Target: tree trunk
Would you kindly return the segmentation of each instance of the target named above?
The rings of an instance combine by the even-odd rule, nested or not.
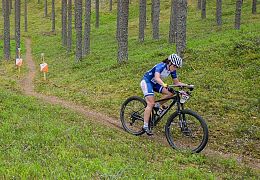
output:
[[[5,3],[5,0],[2,0],[2,14],[4,17],[5,10],[5,5],[6,7]]]
[[[121,0],[117,0],[117,26],[116,37],[117,41],[119,41],[118,37],[119,39],[119,32],[120,34],[119,27],[120,27],[119,24],[119,19],[121,15],[121,9],[122,11],[121,4],[122,6]]]
[[[150,1],[152,1],[151,4],[151,23],[153,23],[153,13],[154,5],[153,0]]]
[[[52,0],[52,32],[55,32],[55,0]]]
[[[12,2],[12,0],[10,0],[10,2],[9,9],[13,9]]]
[[[75,21],[76,37],[76,62],[79,62],[82,58],[82,0],[75,0]]]
[[[91,0],[86,0],[85,7],[85,22],[84,39],[84,47],[83,54],[84,56],[90,53],[90,39],[91,23]]]
[[[16,49],[16,57],[18,57],[18,48],[20,48],[20,13],[21,15],[20,6],[20,0],[15,0],[15,33]]]
[[[201,18],[204,19],[206,18],[206,0],[201,0]]]
[[[217,0],[216,3],[216,21],[218,26],[221,26],[222,24],[222,0]]]
[[[9,16],[11,13],[11,9],[13,9],[12,4],[12,0],[10,0],[9,3],[10,3],[9,6]]]
[[[176,50],[177,54],[181,57],[183,57],[183,54],[186,47],[186,28],[187,10],[187,0],[177,0],[177,10],[178,8],[177,17],[177,28],[176,45]]]
[[[48,4],[47,0],[45,0],[44,3],[44,17],[47,17],[48,10],[48,6],[47,8]]]
[[[159,39],[159,27],[160,11],[160,0],[152,0],[152,23],[153,35],[153,39],[157,39],[155,40]]]
[[[171,44],[175,42],[176,42],[176,33],[177,17],[177,7],[176,0],[172,0],[171,3],[171,14],[170,21],[169,36],[169,43]]]
[[[256,14],[257,11],[256,10],[257,0],[253,0],[252,3],[252,13],[255,14]]]
[[[144,32],[146,24],[146,0],[140,0],[139,9],[139,41],[142,42],[144,41]]]
[[[9,16],[11,14],[13,7],[12,0],[9,0],[9,4],[10,2],[9,7]]]
[[[62,0],[62,45],[66,47],[67,45],[67,0]]]
[[[3,3],[2,4],[3,6],[2,7],[4,18],[4,59],[9,60],[10,60],[10,26],[9,9],[9,5],[10,5],[8,1],[9,0],[2,0]]]
[[[99,0],[96,0],[96,5],[95,3],[96,9],[96,22],[95,27],[98,28],[99,28]]]
[[[197,7],[198,10],[201,10],[201,0],[198,0]]]
[[[118,42],[118,63],[122,63],[123,61],[127,61],[128,59],[128,25],[129,7],[129,0],[120,0],[120,2],[118,3],[122,4],[118,6],[121,8],[119,18],[119,22],[118,27],[119,25]]]
[[[112,0],[110,0],[110,4],[109,9],[110,13],[112,10],[112,2],[113,4]]]
[[[237,0],[236,2],[236,6],[235,21],[235,29],[240,29],[241,19],[241,12],[243,0]]]
[[[6,6],[5,2],[6,4],[5,0],[2,0],[2,15],[4,16],[5,11],[4,13],[4,10],[6,9],[4,9]],[[8,5],[8,15],[12,14],[11,13],[11,5],[12,1],[11,0],[6,2],[10,3]]]
[[[68,0],[68,32],[67,47],[67,51],[69,52],[71,51],[72,43],[72,0]]]
[[[28,29],[27,25],[28,26],[27,12],[27,0],[23,0],[25,1],[24,4],[24,25],[25,31],[26,33]]]

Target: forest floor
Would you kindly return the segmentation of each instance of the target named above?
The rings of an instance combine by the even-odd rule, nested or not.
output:
[[[114,128],[120,131],[123,131],[120,120],[118,119],[112,118],[105,114],[98,112],[92,110],[85,106],[81,105],[52,96],[42,94],[35,91],[33,81],[35,77],[36,73],[36,66],[33,60],[31,50],[31,40],[27,38],[25,43],[26,49],[26,62],[29,69],[28,73],[20,82],[21,87],[24,94],[30,96],[36,97],[44,102],[52,104],[57,105],[70,109],[83,115],[88,118],[93,119],[94,121],[107,126],[111,128]],[[256,169],[260,169],[260,159],[252,158],[242,155],[235,154],[231,153],[223,153],[206,147],[201,154],[205,154],[207,156],[215,157],[230,158],[234,158],[238,163],[242,163],[252,168]],[[147,138],[151,138],[156,141],[160,141],[166,144],[168,144],[164,136],[162,135],[155,135],[151,137],[145,137]]]

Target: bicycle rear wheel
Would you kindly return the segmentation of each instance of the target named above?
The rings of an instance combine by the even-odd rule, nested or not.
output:
[[[146,105],[147,105],[145,100],[142,98],[137,96],[133,96],[129,98],[122,104],[120,114],[120,119],[124,129],[128,132],[134,135],[140,135],[144,133],[143,128],[142,130],[143,124],[143,118],[144,112]]]
[[[190,110],[182,110],[180,115],[176,112],[170,116],[165,126],[165,133],[169,144],[175,149],[177,149],[183,151],[190,151],[198,153],[204,149],[207,143],[208,139],[208,128],[206,123],[199,115],[194,112]]]

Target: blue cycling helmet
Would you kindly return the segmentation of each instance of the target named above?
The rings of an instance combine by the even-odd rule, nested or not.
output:
[[[169,61],[174,65],[179,68],[180,67],[182,67],[182,58],[181,58],[176,54],[171,54],[168,58]]]

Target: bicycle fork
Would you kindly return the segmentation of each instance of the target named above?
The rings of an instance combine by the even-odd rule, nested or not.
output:
[[[188,135],[190,135],[190,131],[187,125],[187,123],[185,115],[186,114],[182,114],[181,112],[184,108],[183,104],[178,104],[178,108],[177,110],[179,118],[179,126],[180,128],[182,133],[187,136]]]

